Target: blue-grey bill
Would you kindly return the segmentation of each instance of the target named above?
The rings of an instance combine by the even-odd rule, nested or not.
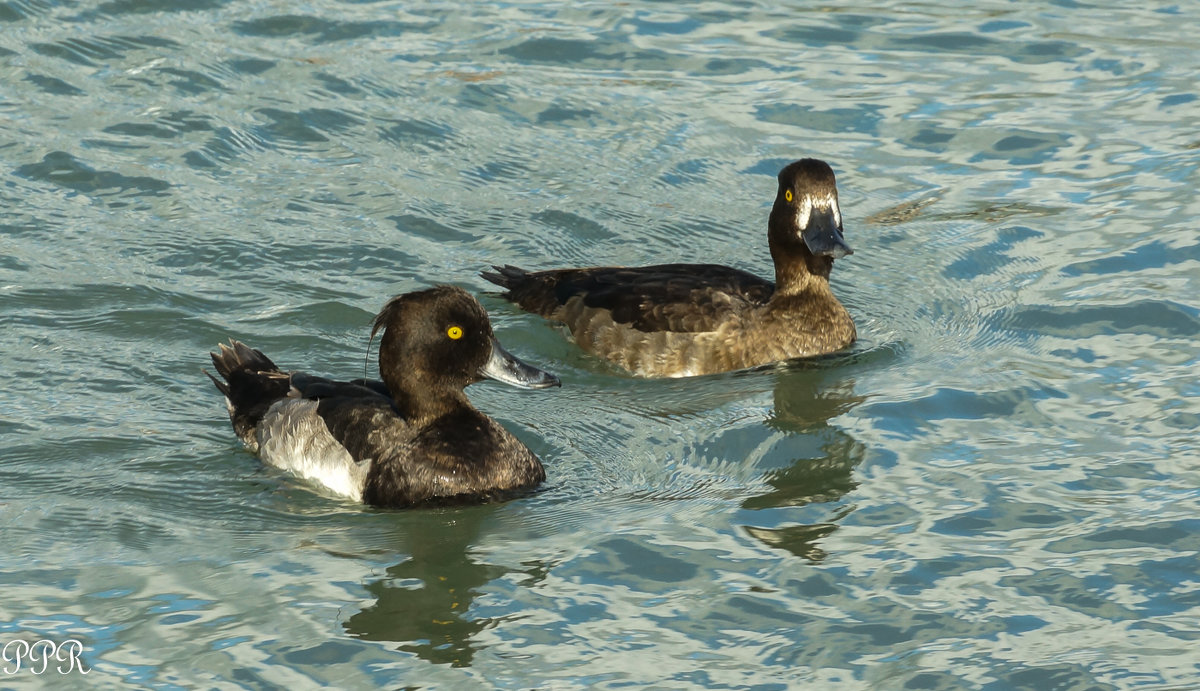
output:
[[[493,336],[491,357],[480,369],[479,374],[484,377],[521,388],[538,389],[561,386],[560,380],[554,375],[530,365],[517,358],[505,350]]]
[[[829,256],[836,259],[853,254],[853,250],[847,244],[831,212],[819,212],[814,210],[811,214],[808,224],[801,233],[802,239],[813,254],[819,256]]]

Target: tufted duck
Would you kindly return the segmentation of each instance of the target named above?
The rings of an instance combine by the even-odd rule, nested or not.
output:
[[[774,362],[831,353],[853,343],[857,334],[851,316],[830,290],[829,277],[834,259],[853,253],[844,240],[834,174],[826,162],[804,158],[786,166],[779,174],[777,195],[768,222],[768,241],[775,268],[775,283],[737,269],[711,264],[669,264],[634,268],[616,267],[565,269],[531,272],[512,266],[494,267],[497,271],[480,273],[484,278],[507,289],[503,295],[523,309],[565,324],[578,346],[603,357],[637,375],[651,377],[684,377],[747,368]]]
[[[494,337],[486,311],[472,296],[457,287],[441,286],[392,298],[374,320],[372,335],[383,328],[379,357],[381,381],[335,381],[298,372],[282,372],[261,352],[235,340],[210,356],[223,381],[208,375],[225,397],[234,431],[265,463],[313,480],[336,494],[373,505],[389,507],[480,501],[539,484],[546,475],[538,458],[513,435],[471,405],[462,389],[486,377],[526,389],[559,386],[557,377],[523,363],[503,349]]]

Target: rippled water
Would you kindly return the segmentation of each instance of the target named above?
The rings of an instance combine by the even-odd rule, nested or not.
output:
[[[0,3],[0,368],[6,379],[0,421],[0,642],[79,639],[91,685],[156,688],[534,688],[1195,688],[1200,686],[1200,473],[1197,362],[1200,304],[1198,55],[1191,9],[1110,3],[808,4],[241,2],[8,0]],[[329,499],[261,466],[235,442],[218,395],[199,371],[216,342],[235,335],[289,366],[352,378],[363,372],[368,320],[390,295],[447,280],[484,294],[477,271],[496,261],[532,267],[701,260],[770,273],[764,228],[778,168],[801,155],[827,159],[838,173],[848,239],[857,251],[836,266],[833,286],[855,316],[862,340],[848,353],[808,364],[680,381],[633,381],[569,347],[553,328],[490,295],[483,298],[508,349],[561,375],[562,390],[529,393],[481,383],[469,393],[545,459],[550,479],[540,494],[506,503],[449,510],[375,511]],[[25,665],[0,684],[64,684]]]

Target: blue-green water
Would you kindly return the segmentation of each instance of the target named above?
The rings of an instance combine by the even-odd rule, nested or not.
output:
[[[6,0],[0,17],[0,642],[79,639],[88,676],[0,665],[0,686],[179,688],[610,688],[1083,689],[1200,687],[1200,384],[1196,383],[1200,319],[1200,112],[1194,7],[1080,3],[864,4],[471,3]],[[764,228],[778,168],[802,155],[827,159],[838,173],[847,237],[857,252],[836,265],[833,286],[856,318],[861,340],[848,354],[800,366],[677,381],[635,381],[572,349],[553,328],[488,294],[482,298],[509,350],[562,376],[562,390],[528,393],[483,383],[470,396],[541,455],[550,476],[542,492],[503,505],[384,513],[329,499],[260,466],[234,441],[220,397],[201,373],[209,350],[231,335],[262,349],[282,365],[349,378],[362,375],[370,316],[393,294],[448,281],[485,294],[477,271],[494,262],[531,267],[711,260],[769,275]]]

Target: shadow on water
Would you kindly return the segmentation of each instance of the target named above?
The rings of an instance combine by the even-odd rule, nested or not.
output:
[[[458,667],[470,667],[477,648],[472,642],[473,636],[501,620],[484,617],[472,617],[469,611],[482,586],[515,570],[478,562],[468,555],[472,545],[478,537],[481,525],[493,517],[497,504],[440,510],[414,511],[404,513],[409,555],[403,562],[387,568],[385,576],[366,585],[367,591],[376,599],[375,603],[348,618],[342,625],[349,635],[365,640],[399,643],[398,650],[411,653],[426,661]],[[535,562],[527,569],[517,570],[535,581],[541,579],[549,567]]]
[[[845,376],[844,368],[824,366],[840,364],[832,361],[799,364],[780,370],[774,391],[774,407],[765,424],[787,435],[785,442],[780,445],[790,453],[799,453],[789,465],[768,471],[763,478],[772,490],[744,499],[742,508],[756,511],[837,501],[858,486],[852,476],[853,470],[863,459],[866,447],[829,421],[848,412],[867,398],[854,393],[854,379]],[[820,523],[769,527],[744,525],[746,532],[766,545],[783,550],[814,562],[823,560],[826,553],[817,546],[817,541],[835,531],[839,520],[849,513],[850,508],[842,508],[834,514],[833,520]]]

